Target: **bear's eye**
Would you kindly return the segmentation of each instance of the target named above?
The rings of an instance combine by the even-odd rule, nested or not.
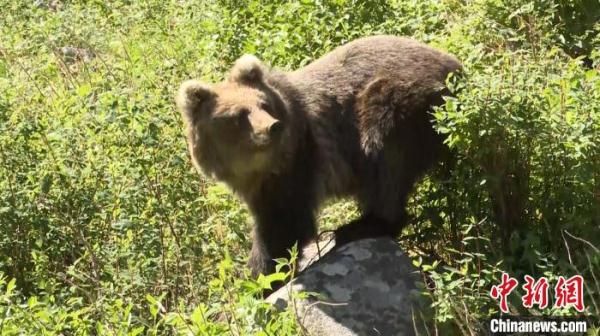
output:
[[[249,115],[250,111],[246,108],[234,108],[236,109],[225,110],[219,113],[216,113],[212,118],[214,121],[223,122],[231,121],[235,119],[243,119],[247,117]]]
[[[234,117],[239,120],[242,120],[247,117],[250,113],[250,111],[246,108],[240,108],[234,113]]]
[[[263,102],[260,104],[260,108],[266,112],[270,114],[271,114],[272,110],[270,105],[268,103],[264,102]]]
[[[238,126],[242,125],[247,118],[250,113],[249,109],[245,108],[239,108],[232,113],[229,120],[233,121],[236,126]]]
[[[247,116],[250,112],[248,108],[239,108],[236,112],[237,115],[243,116]]]

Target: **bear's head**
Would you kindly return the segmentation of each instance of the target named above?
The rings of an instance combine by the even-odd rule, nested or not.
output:
[[[289,146],[290,139],[289,122],[289,109],[279,92],[265,81],[266,69],[256,57],[247,55],[240,58],[231,70],[229,76],[224,82],[217,84],[208,84],[193,80],[186,81],[181,85],[176,98],[177,105],[185,121],[188,146],[194,165],[208,174],[231,185],[235,189],[243,189],[245,184],[258,182],[257,179],[277,170]]]

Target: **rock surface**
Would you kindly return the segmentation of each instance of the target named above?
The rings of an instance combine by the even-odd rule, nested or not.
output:
[[[414,335],[417,327],[422,326],[420,310],[423,302],[417,291],[417,285],[421,280],[416,269],[412,265],[410,260],[393,240],[385,238],[367,239],[351,243],[334,250],[320,258],[311,258],[310,254],[317,250],[313,247],[304,252],[313,262],[290,283],[269,296],[267,300],[282,309],[291,304],[308,335],[328,335],[342,336],[369,335]]]

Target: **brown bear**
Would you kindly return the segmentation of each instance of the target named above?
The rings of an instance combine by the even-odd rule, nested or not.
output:
[[[255,220],[252,249],[249,264],[254,276],[274,271],[274,258],[286,257],[290,248],[297,242],[300,248],[316,236],[315,213],[324,200],[331,197],[354,196],[360,206],[362,217],[336,230],[335,235],[337,246],[356,239],[378,236],[397,236],[406,222],[406,201],[414,183],[444,153],[443,137],[433,129],[431,108],[444,102],[442,96],[449,93],[444,84],[448,74],[460,70],[461,64],[452,56],[410,39],[390,36],[376,36],[359,39],[342,46],[305,67],[292,72],[282,72],[268,68],[254,56],[246,55],[237,60],[225,82],[213,85],[191,80],[181,84],[176,100],[186,125],[187,140],[193,163],[199,169],[230,186],[247,204]]]

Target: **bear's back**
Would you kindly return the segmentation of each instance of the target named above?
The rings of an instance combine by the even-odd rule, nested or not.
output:
[[[305,89],[319,91],[332,94],[339,98],[348,95],[355,95],[365,84],[378,77],[400,78],[415,81],[427,79],[443,83],[450,72],[454,72],[460,69],[461,65],[455,57],[408,38],[392,36],[373,36],[355,40],[336,49],[310,64],[289,74],[290,80]]]
[[[361,163],[368,148],[381,147],[385,135],[400,127],[407,128],[411,132],[401,132],[405,138],[417,131],[425,134],[414,136],[427,143],[436,142],[435,132],[431,131],[430,116],[425,114],[431,106],[441,102],[441,90],[449,73],[459,70],[461,66],[457,59],[450,55],[408,38],[389,36],[375,36],[355,40],[334,50],[305,67],[284,75],[286,79],[297,91],[310,128],[319,147],[318,162],[323,167],[324,194],[342,196],[354,193],[361,175]],[[385,115],[388,110],[415,116],[401,125],[395,123],[396,117]],[[404,148],[403,138],[393,144]],[[372,144],[375,134],[382,140]],[[419,158],[419,162],[428,160]]]

